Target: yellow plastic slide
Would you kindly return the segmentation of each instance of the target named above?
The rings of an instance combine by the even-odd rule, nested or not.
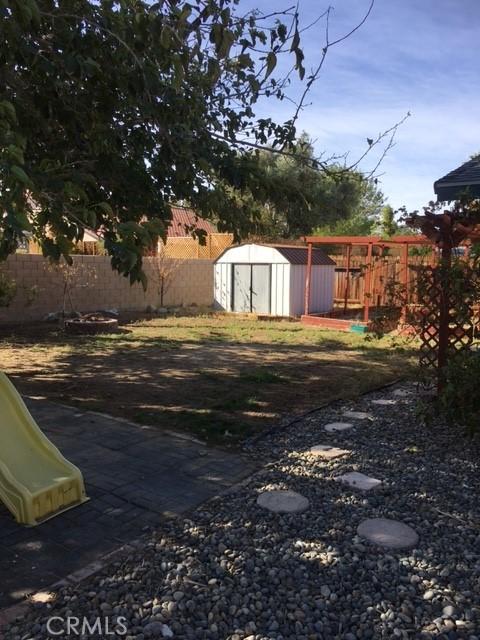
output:
[[[12,513],[19,523],[34,526],[45,520],[87,500],[82,475],[79,469],[65,459],[59,451],[40,430],[16,389],[4,373],[0,372],[0,499]]]

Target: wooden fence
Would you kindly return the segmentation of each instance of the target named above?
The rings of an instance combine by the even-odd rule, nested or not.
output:
[[[399,256],[391,255],[389,256],[374,256],[371,268],[371,292],[370,305],[379,307],[392,304],[392,298],[400,295],[399,284],[405,281],[404,269]],[[334,296],[336,305],[344,304],[346,296],[349,307],[363,305],[364,298],[367,267],[365,257],[359,256],[351,257],[347,284],[347,264],[345,256],[332,255],[331,257],[336,263]],[[407,281],[409,291],[413,290],[418,266],[432,264],[433,255],[417,256],[409,256]]]

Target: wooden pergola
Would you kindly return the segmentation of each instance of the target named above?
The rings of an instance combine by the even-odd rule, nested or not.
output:
[[[410,248],[414,246],[433,246],[434,242],[423,235],[406,235],[385,239],[378,236],[334,236],[330,237],[320,236],[308,236],[304,238],[307,245],[307,264],[305,284],[305,295],[304,314],[301,320],[307,324],[314,324],[347,329],[347,320],[320,317],[315,315],[310,315],[310,298],[312,263],[312,250],[314,246],[325,245],[334,245],[346,247],[346,274],[345,311],[347,306],[349,281],[351,266],[352,247],[366,247],[366,261],[365,284],[363,300],[363,323],[367,327],[370,317],[372,278],[372,263],[375,246],[381,249],[395,247],[401,249],[401,258],[403,283],[402,284],[408,292],[409,279],[408,258]],[[342,327],[342,322],[346,324]]]

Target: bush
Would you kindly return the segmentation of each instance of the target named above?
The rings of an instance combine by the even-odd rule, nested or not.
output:
[[[0,307],[8,307],[12,301],[15,296],[17,291],[17,287],[15,281],[13,280],[4,273],[0,273]]]
[[[438,397],[438,406],[442,413],[453,423],[467,428],[471,436],[478,429],[480,420],[480,395],[478,391],[478,382],[480,378],[480,351],[470,351],[460,353],[452,357],[444,369],[443,378],[443,384]]]

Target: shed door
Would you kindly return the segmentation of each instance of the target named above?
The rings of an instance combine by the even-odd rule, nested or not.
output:
[[[252,292],[251,304],[252,312],[270,314],[270,265],[254,264],[256,265],[252,265]]]
[[[238,264],[233,266],[233,311],[238,312],[251,312],[251,265]]]
[[[270,265],[258,264],[237,264],[233,266],[233,300],[232,309],[236,312],[243,312],[270,313]]]

